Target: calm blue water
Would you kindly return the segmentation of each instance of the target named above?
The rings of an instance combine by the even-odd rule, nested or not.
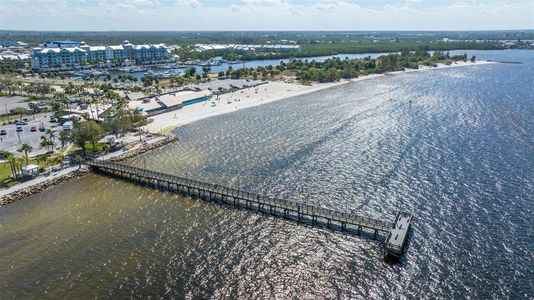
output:
[[[216,117],[182,127],[175,131],[180,141],[132,162],[162,171],[245,188],[276,196],[302,200],[319,205],[390,220],[398,210],[411,211],[415,217],[407,253],[396,266],[382,261],[380,243],[185,198],[94,175],[56,187],[28,199],[0,208],[0,290],[4,297],[134,298],[291,299],[421,299],[530,299],[534,298],[533,227],[534,181],[534,51],[467,52],[483,59],[520,61],[524,64],[495,64],[387,76],[330,89]]]

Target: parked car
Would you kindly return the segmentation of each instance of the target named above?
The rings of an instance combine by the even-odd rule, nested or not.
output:
[[[21,120],[20,120],[15,123],[17,126],[21,126],[29,124],[25,121]]]
[[[7,131],[4,129],[0,129],[0,135],[7,135]]]
[[[50,122],[55,123],[53,122],[57,122],[57,118],[55,116],[51,116],[50,118]]]
[[[42,132],[43,132],[47,129],[42,125],[39,126],[39,131]]]
[[[36,126],[32,126],[30,129],[31,132],[33,132],[37,131],[37,127]]]
[[[19,126],[17,126],[16,131],[17,132],[22,132],[23,130],[23,128]]]

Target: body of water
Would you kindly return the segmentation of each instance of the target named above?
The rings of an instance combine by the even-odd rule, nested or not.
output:
[[[425,299],[532,299],[534,287],[533,243],[534,163],[534,54],[528,51],[466,51],[477,58],[524,62],[520,64],[497,64],[426,71],[375,78],[203,120],[174,130],[180,141],[135,159],[130,163],[160,171],[243,188],[282,198],[297,199],[322,206],[389,220],[401,209],[414,214],[414,222],[407,252],[399,264],[384,263],[379,242],[211,204],[92,174],[0,208],[0,293],[4,299],[48,296],[54,298],[110,298],[317,299],[390,299],[394,298]]]
[[[209,67],[213,73],[217,73],[221,71],[227,71],[231,67],[235,70],[240,69],[244,67],[249,68],[256,68],[261,66],[265,67],[270,65],[274,66],[278,65],[282,62],[288,63],[291,59],[278,59],[258,60],[244,61],[238,64],[233,64],[223,63],[217,66],[213,66]],[[297,59],[322,62],[329,58],[338,57],[342,59],[349,58],[349,59],[362,58],[370,56],[374,58],[388,53],[369,53],[365,54],[343,54],[328,56],[321,56],[302,58]],[[125,71],[113,70],[108,71],[113,78],[117,77],[120,75],[130,75],[136,77],[139,81],[147,71],[130,73]],[[168,69],[156,68],[148,68],[146,69],[157,74],[169,71]],[[203,66],[192,66],[196,68],[196,73],[201,74],[203,73]],[[172,71],[180,71],[182,75],[186,68],[177,68]]]

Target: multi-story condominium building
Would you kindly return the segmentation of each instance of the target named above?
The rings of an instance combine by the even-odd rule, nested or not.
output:
[[[59,42],[46,42],[41,45],[59,45],[56,47],[42,47],[34,48],[32,54],[32,68],[36,70],[46,71],[53,70],[76,70],[86,68],[90,66],[121,66],[133,63],[138,64],[146,64],[162,62],[168,59],[169,52],[167,48],[164,44],[147,45],[134,45],[125,40],[122,45],[110,46],[90,46],[83,42],[78,43],[74,46],[61,47]]]

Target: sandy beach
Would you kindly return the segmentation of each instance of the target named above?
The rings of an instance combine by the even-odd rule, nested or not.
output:
[[[480,65],[495,63],[490,61],[477,61],[476,63],[466,62],[459,62],[449,65],[439,64],[435,67],[421,66],[417,69],[408,69],[404,71],[399,71],[380,74],[373,74],[349,80],[342,80],[338,82],[330,83],[318,83],[311,85],[304,85],[296,83],[291,83],[279,81],[272,81],[254,88],[250,88],[222,95],[217,99],[214,97],[211,101],[190,105],[178,110],[158,115],[150,118],[152,122],[143,128],[146,130],[155,133],[164,133],[183,125],[196,121],[215,116],[292,97],[306,94],[333,87],[387,75],[398,74],[412,72],[419,72],[439,69]],[[212,106],[211,102],[215,102],[216,106]]]

